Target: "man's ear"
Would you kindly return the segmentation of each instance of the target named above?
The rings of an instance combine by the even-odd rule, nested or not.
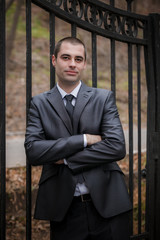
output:
[[[52,64],[55,68],[56,64],[56,60],[55,55],[52,55]]]

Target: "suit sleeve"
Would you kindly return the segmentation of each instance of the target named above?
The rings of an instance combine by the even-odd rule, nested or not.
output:
[[[32,98],[30,108],[26,132],[25,141],[25,147],[27,158],[30,164],[35,165],[37,165],[52,164],[61,159],[63,159],[71,155],[76,153],[77,151],[81,151],[84,147],[83,135],[77,135],[51,140],[47,140],[45,134],[39,113],[36,105]]]
[[[67,158],[68,165],[70,169],[72,169],[75,173],[107,163],[111,163],[111,162],[120,160],[124,158],[126,153],[125,144],[124,134],[115,102],[113,93],[110,91],[108,96],[105,102],[104,107],[102,119],[100,128],[101,130],[102,141],[101,141],[86,148],[81,151],[78,152]]]

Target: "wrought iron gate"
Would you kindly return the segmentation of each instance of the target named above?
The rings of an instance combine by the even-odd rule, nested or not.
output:
[[[110,48],[111,56],[110,60],[111,72],[111,90],[116,94],[116,48],[115,46],[117,42],[122,42],[126,44],[128,49],[128,91],[129,145],[129,191],[132,204],[134,195],[133,186],[133,165],[134,161],[133,142],[133,49],[136,49],[137,79],[138,139],[138,232],[135,236],[133,233],[133,215],[131,218],[131,239],[143,239],[158,240],[160,235],[160,228],[158,225],[160,221],[160,150],[159,146],[160,138],[160,73],[159,69],[160,59],[160,14],[152,14],[145,16],[136,14],[131,11],[132,0],[126,0],[127,11],[122,10],[114,7],[114,0],[110,0],[110,4],[106,4],[102,2],[93,0],[26,0],[26,39],[27,49],[26,62],[27,66],[26,81],[26,107],[28,112],[29,103],[32,93],[32,64],[31,3],[49,12],[50,39],[50,86],[53,87],[55,83],[55,73],[51,61],[51,57],[54,49],[55,41],[55,18],[59,18],[71,25],[71,36],[77,36],[77,27],[91,33],[92,57],[92,85],[97,88],[97,52],[98,48],[97,43],[97,37],[100,36],[110,40]],[[6,148],[5,144],[6,140],[5,125],[5,1],[1,0],[0,3],[0,94],[0,208],[0,225],[1,229],[0,234],[0,240],[6,240],[6,221],[5,216],[6,212],[5,173],[5,154]],[[147,161],[146,168],[141,169],[141,152],[142,150],[141,141],[141,66],[142,51],[144,51],[147,89],[148,93],[148,102],[147,107],[148,111],[147,118]],[[27,165],[26,172],[27,170],[26,209],[26,239],[31,240],[31,170],[31,166]],[[141,181],[142,177],[146,177],[146,190],[145,197],[146,201],[145,216],[145,228],[142,232]]]

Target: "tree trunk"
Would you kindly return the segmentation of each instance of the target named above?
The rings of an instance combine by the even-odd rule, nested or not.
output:
[[[9,8],[10,8],[14,1],[15,0],[10,0],[6,2],[6,12],[7,12]]]
[[[11,53],[14,45],[15,35],[16,37],[16,32],[18,21],[20,15],[21,9],[21,5],[22,7],[23,1],[21,0],[17,0],[17,4],[13,19],[13,22],[8,36],[7,41],[6,57],[7,63],[9,62],[9,57],[10,59]]]

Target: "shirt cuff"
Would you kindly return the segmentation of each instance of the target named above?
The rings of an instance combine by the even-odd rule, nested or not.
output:
[[[87,141],[86,134],[83,134],[84,143],[84,147],[87,147]]]
[[[64,164],[67,165],[69,164],[67,162],[65,158],[64,160]]]
[[[87,141],[86,134],[83,134],[84,146],[85,147],[87,147]],[[68,165],[68,163],[66,159],[64,157],[64,164],[67,165]]]

